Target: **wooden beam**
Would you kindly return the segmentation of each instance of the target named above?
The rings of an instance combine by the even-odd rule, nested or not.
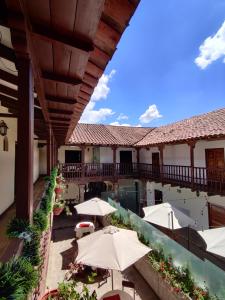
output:
[[[59,74],[57,74],[49,72],[43,71],[42,74],[42,78],[53,81],[61,83],[73,85],[77,85],[82,83],[82,79],[75,77],[66,76]]]
[[[13,49],[6,46],[1,43],[0,44],[0,57],[1,57],[8,60],[14,62],[15,64],[16,60],[16,57]]]
[[[56,126],[62,126],[63,128],[63,126],[67,127],[68,126],[69,128],[70,124],[68,123],[63,123],[55,122],[51,122],[51,123],[53,127]]]
[[[13,84],[16,85],[18,84],[18,77],[12,74],[0,69],[0,78],[3,80]]]
[[[2,93],[15,98],[18,98],[18,91],[7,86],[0,84],[0,93]]]
[[[107,15],[103,12],[101,16],[101,21],[108,25],[109,26],[113,29],[118,33],[121,35],[124,29],[122,27],[116,20],[111,17],[112,16]]]
[[[62,109],[48,108],[49,113],[57,114],[72,115],[73,113],[73,111],[64,110]]]
[[[93,51],[94,47],[93,42],[80,34],[76,33],[68,34],[65,32],[61,32],[61,33],[57,31],[52,28],[47,27],[40,24],[36,24],[32,23],[32,33],[39,38],[47,41],[52,43],[59,43],[70,48],[76,48],[82,50],[86,52]]]
[[[0,118],[18,118],[18,116],[14,114],[4,113],[0,113]]]
[[[71,119],[60,117],[56,117],[50,116],[50,120],[61,121],[66,122],[70,122],[71,120]]]
[[[32,223],[33,205],[33,145],[34,131],[33,88],[33,80],[31,64],[29,58],[22,57],[18,57],[18,83],[19,115],[18,119],[17,140],[18,141],[17,148],[16,175],[16,214],[17,218],[27,219]]]
[[[77,100],[75,99],[63,97],[61,97],[50,95],[46,95],[46,97],[45,97],[47,101],[52,102],[60,103],[69,104],[73,104],[77,103]]]

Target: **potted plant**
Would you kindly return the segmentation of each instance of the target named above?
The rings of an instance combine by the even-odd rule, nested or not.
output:
[[[55,202],[55,203],[53,207],[53,214],[57,216],[61,214],[64,209],[65,205],[63,200],[59,201]]]
[[[91,293],[85,285],[83,285],[83,288],[81,292],[78,292],[77,290],[77,286],[76,282],[72,281],[73,282],[67,282],[63,281],[63,282],[58,284],[58,289],[52,290],[47,292],[40,300],[56,299],[67,300],[97,300],[97,296],[95,291]]]

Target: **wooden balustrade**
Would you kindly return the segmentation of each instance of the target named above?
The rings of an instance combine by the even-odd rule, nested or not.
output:
[[[159,182],[163,181],[164,184],[170,184],[176,186],[191,188],[193,190],[205,191],[214,194],[225,195],[225,169],[209,169],[202,167],[194,167],[193,170],[191,166],[171,165],[163,165],[161,169],[151,164],[139,163],[70,163],[68,164],[60,164],[60,170],[67,181],[84,181],[98,180],[100,181],[106,179],[113,180],[123,178],[127,178],[144,179]]]

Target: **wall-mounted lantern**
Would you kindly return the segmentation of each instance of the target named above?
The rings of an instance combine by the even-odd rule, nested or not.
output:
[[[8,127],[4,121],[2,119],[0,122],[0,135],[3,136],[4,136],[3,145],[3,151],[8,151],[8,142],[7,133]]]

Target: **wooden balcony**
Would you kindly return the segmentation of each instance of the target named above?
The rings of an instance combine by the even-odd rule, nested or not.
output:
[[[191,188],[192,190],[205,191],[211,194],[225,195],[225,169],[209,169],[201,167],[195,167],[176,165],[171,165],[155,166],[151,164],[139,163],[124,164],[120,163],[112,164],[114,163],[80,163],[78,164],[60,164],[60,170],[67,181],[87,183],[93,181],[112,180],[114,181],[120,179],[127,178],[142,179],[160,182],[164,184],[170,184],[176,186]]]

